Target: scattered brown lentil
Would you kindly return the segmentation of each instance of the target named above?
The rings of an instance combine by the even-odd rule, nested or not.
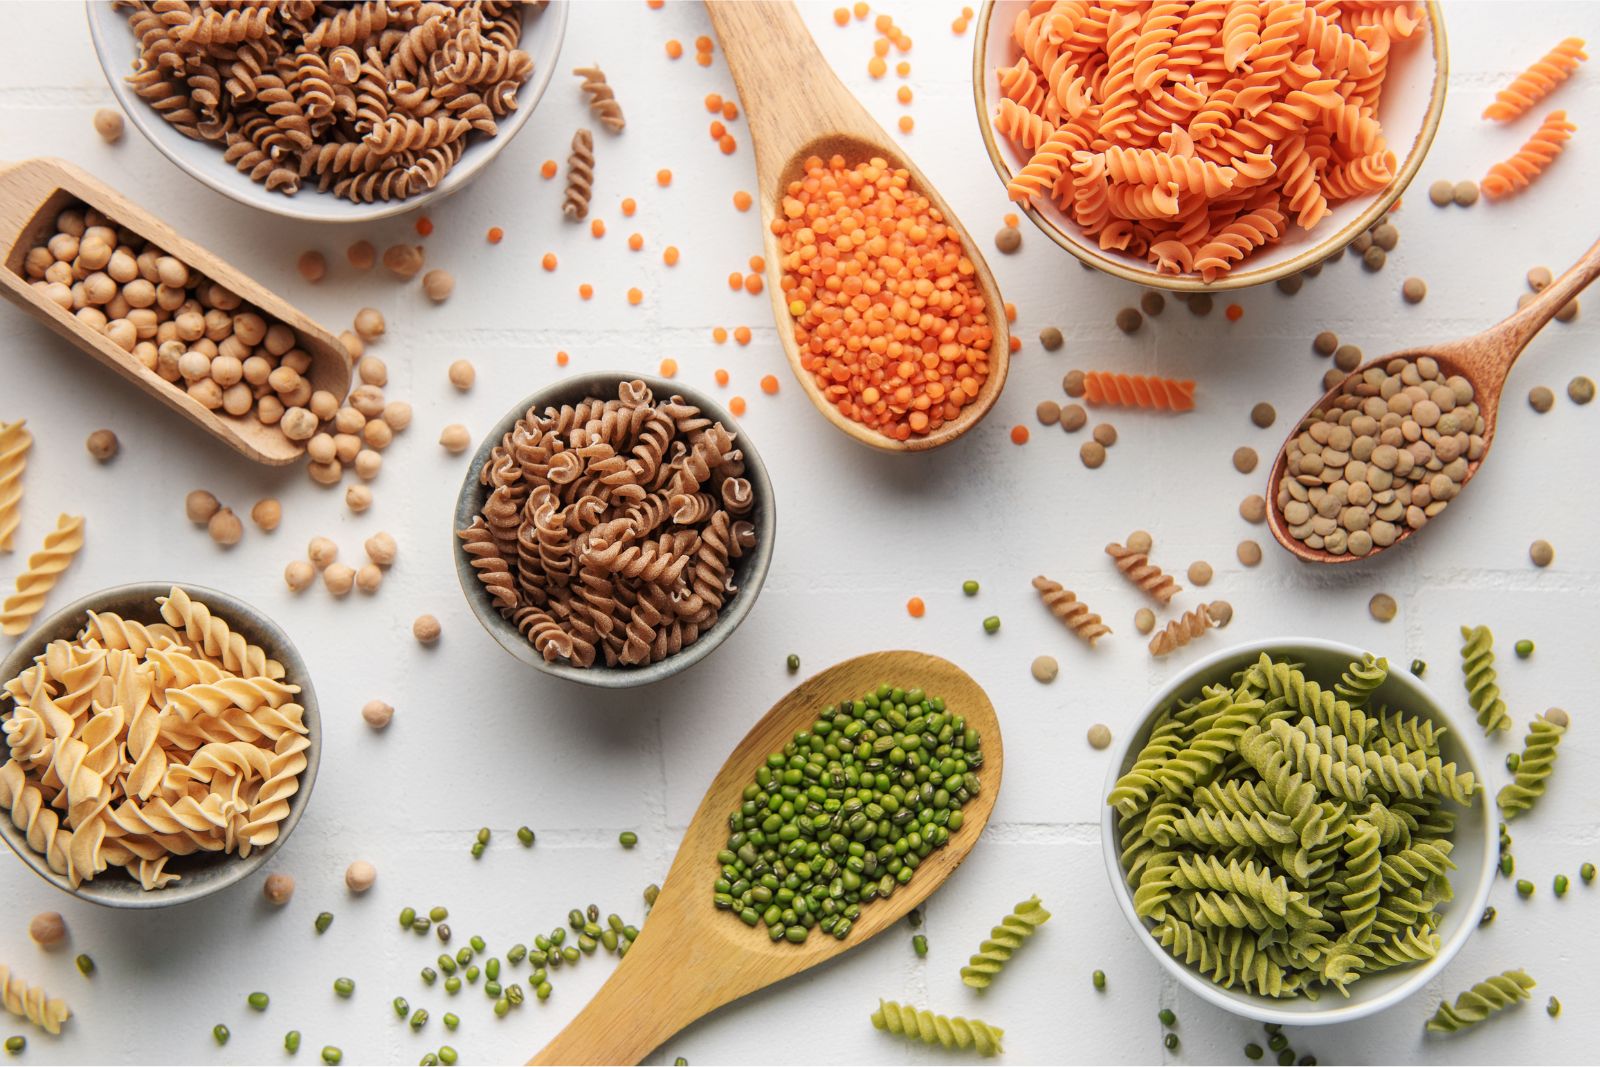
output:
[[[1108,727],[1103,724],[1097,723],[1089,728],[1087,732],[1088,743],[1097,750],[1108,747],[1112,739],[1111,733]]]
[[[98,462],[105,463],[115,457],[119,450],[119,442],[115,433],[108,429],[100,429],[91,433],[86,440],[86,448],[89,454]]]
[[[1371,230],[1374,244],[1386,252],[1393,251],[1397,245],[1399,236],[1398,230],[1392,223],[1382,222]]]
[[[1196,586],[1206,586],[1212,579],[1214,574],[1212,566],[1204,561],[1194,561],[1187,570],[1187,575],[1190,582]]]
[[[1042,683],[1047,684],[1054,681],[1059,672],[1059,664],[1055,658],[1047,655],[1040,655],[1033,660],[1031,666],[1031,673],[1034,679]]]
[[[1106,456],[1106,449],[1096,441],[1091,440],[1084,442],[1080,449],[1080,459],[1087,468],[1094,469],[1098,468],[1104,463]]]
[[[1134,618],[1134,625],[1139,634],[1150,634],[1154,628],[1156,621],[1156,617],[1152,609],[1146,607],[1142,607],[1136,611]]]
[[[1363,361],[1363,353],[1361,347],[1351,344],[1345,344],[1338,347],[1334,353],[1333,360],[1335,366],[1341,371],[1347,372],[1355,370]]]
[[[1325,392],[1332,389],[1345,379],[1347,373],[1337,368],[1331,368],[1324,373],[1322,381],[1322,387]]]
[[[1223,600],[1211,601],[1207,606],[1207,613],[1218,628],[1227,627],[1233,616],[1234,610],[1230,602]]]
[[[1402,284],[1401,295],[1406,302],[1413,304],[1419,303],[1425,298],[1427,290],[1425,282],[1421,279],[1413,276],[1405,279]]]
[[[1362,256],[1374,245],[1370,231],[1359,234],[1346,246],[1351,255]]]
[[[1554,318],[1558,321],[1564,323],[1569,322],[1576,318],[1579,312],[1579,304],[1578,299],[1574,298],[1555,314]]]
[[[1585,405],[1591,402],[1594,398],[1596,390],[1596,384],[1593,379],[1586,376],[1577,376],[1570,381],[1567,388],[1568,397],[1576,404]]]
[[[1526,280],[1529,287],[1533,292],[1539,292],[1549,285],[1554,278],[1549,268],[1541,266],[1537,266],[1527,271]]]
[[[1021,235],[1019,230],[1012,226],[1003,226],[995,235],[995,245],[1002,254],[1012,254],[1020,248],[1021,242]]]
[[[1061,417],[1061,406],[1053,401],[1043,400],[1036,405],[1036,417],[1041,424],[1046,426],[1053,425],[1059,422]]]
[[[1058,328],[1051,326],[1040,330],[1039,341],[1042,347],[1048,351],[1057,351],[1062,347],[1064,340],[1062,333]]]
[[[1260,523],[1265,521],[1267,507],[1264,497],[1258,494],[1251,494],[1243,499],[1239,507],[1239,515],[1250,523]]]
[[[1131,334],[1138,331],[1142,325],[1143,317],[1136,308],[1126,307],[1117,312],[1114,320],[1118,329],[1127,334]]]
[[[1304,279],[1302,274],[1297,273],[1278,279],[1275,284],[1277,289],[1287,295],[1296,295],[1304,285]]]
[[[1549,411],[1554,405],[1554,393],[1546,386],[1536,386],[1531,389],[1528,395],[1528,401],[1533,410],[1541,414]]]
[[[1067,396],[1077,398],[1084,396],[1086,389],[1086,377],[1084,372],[1080,370],[1071,370],[1064,377],[1062,381],[1063,389]]]
[[[1149,532],[1142,530],[1135,530],[1129,534],[1123,545],[1132,552],[1148,554],[1153,548],[1153,537]]]
[[[1319,355],[1326,356],[1332,355],[1339,347],[1338,337],[1333,331],[1325,330],[1316,335],[1312,343],[1313,350]]]
[[[1190,296],[1186,303],[1190,313],[1198,317],[1204,317],[1210,314],[1213,309],[1213,297],[1208,293],[1198,293]]]
[[[1453,190],[1453,199],[1456,204],[1463,207],[1470,207],[1478,201],[1480,193],[1478,185],[1474,182],[1469,180],[1457,182]]]
[[[1114,445],[1117,440],[1117,432],[1111,423],[1100,423],[1094,427],[1092,433],[1093,439],[1101,445],[1108,448]]]
[[[1233,454],[1232,461],[1236,470],[1246,474],[1250,473],[1257,467],[1259,459],[1257,452],[1249,446],[1240,446]]]
[[[1060,423],[1065,432],[1074,433],[1083,428],[1087,420],[1087,411],[1083,406],[1076,404],[1069,404],[1061,407],[1060,416]]]
[[[1430,201],[1436,206],[1447,206],[1452,203],[1454,196],[1454,186],[1449,180],[1439,179],[1430,184],[1428,194]]]
[[[1237,545],[1236,554],[1240,563],[1248,567],[1254,567],[1262,561],[1262,549],[1259,543],[1250,539],[1244,539]]]
[[[1165,305],[1165,298],[1161,293],[1151,290],[1142,294],[1139,305],[1145,314],[1152,317],[1160,315],[1164,311]]]
[[[1554,550],[1552,545],[1547,541],[1541,539],[1533,542],[1529,550],[1530,559],[1535,565],[1542,568],[1550,565],[1554,559]]]
[[[1385,593],[1379,593],[1373,595],[1369,602],[1369,611],[1373,618],[1380,622],[1388,623],[1396,617],[1398,608],[1397,604],[1393,597]]]
[[[1382,269],[1386,262],[1386,253],[1384,249],[1374,244],[1362,254],[1363,266],[1370,272],[1375,272]]]
[[[1275,408],[1269,403],[1261,402],[1253,406],[1250,417],[1253,424],[1260,428],[1268,428],[1275,422],[1276,414]]]

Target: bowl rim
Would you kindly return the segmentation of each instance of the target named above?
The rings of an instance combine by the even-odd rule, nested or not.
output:
[[[1174,275],[1133,268],[1058,226],[1038,209],[1033,200],[1007,202],[1027,216],[1040,231],[1087,266],[1136,284],[1174,292],[1217,293],[1263,285],[1303,271],[1339,254],[1354,238],[1372,226],[1398,200],[1418,172],[1440,127],[1449,79],[1448,45],[1439,0],[1424,0],[1435,67],[1429,102],[1420,128],[1394,178],[1357,217],[1291,257],[1275,265],[1229,271],[1209,284],[1192,274]],[[1008,185],[1013,172],[999,145],[987,112],[987,46],[996,0],[983,0],[974,37],[972,90],[979,128],[989,159],[1003,186]]]
[[[1222,987],[1168,953],[1150,933],[1150,929],[1134,911],[1131,893],[1123,873],[1113,809],[1104,803],[1138,742],[1142,745],[1150,721],[1164,704],[1221,666],[1266,653],[1315,651],[1358,660],[1367,650],[1335,640],[1310,637],[1287,637],[1246,641],[1215,652],[1192,663],[1163,683],[1144,707],[1135,723],[1113,746],[1101,798],[1101,840],[1104,863],[1119,909],[1134,931],[1136,937],[1170,975],[1191,992],[1228,1012],[1261,1022],[1305,1026],[1351,1022],[1390,1008],[1424,988],[1458,953],[1478,927],[1476,919],[1486,905],[1497,869],[1497,836],[1492,832],[1495,815],[1483,768],[1485,763],[1481,737],[1450,712],[1426,683],[1406,671],[1391,671],[1388,677],[1423,698],[1409,709],[1412,714],[1424,714],[1457,734],[1466,763],[1479,784],[1482,801],[1467,811],[1482,824],[1482,875],[1468,898],[1458,890],[1450,906],[1468,917],[1442,942],[1435,957],[1408,970],[1397,984],[1365,1000],[1322,998],[1311,1011],[1289,1011],[1277,1006],[1283,1001]],[[1464,818],[1458,825],[1458,832],[1471,824]]]
[[[213,868],[221,872],[203,881],[180,881],[160,890],[143,891],[136,895],[95,893],[96,884],[109,870],[73,889],[67,877],[51,870],[45,857],[34,851],[7,812],[0,813],[0,838],[41,878],[77,899],[112,909],[149,910],[191,902],[215,894],[244,880],[267,863],[301,821],[317,777],[323,741],[318,700],[305,661],[282,626],[242,598],[211,587],[180,581],[140,581],[103,588],[77,599],[34,624],[0,662],[0,680],[15,677],[62,631],[74,633],[81,628],[81,618],[114,598],[138,597],[151,603],[177,586],[222,616],[235,630],[258,629],[272,637],[273,645],[265,649],[285,666],[285,675],[301,687],[297,701],[303,708],[310,746],[306,751],[307,763],[276,838],[242,859],[233,853],[213,854],[223,860]]]
[[[753,608],[768,574],[775,546],[777,514],[775,496],[766,466],[747,431],[711,397],[694,388],[647,374],[624,371],[603,370],[562,378],[520,400],[489,429],[473,453],[459,492],[450,529],[451,553],[459,583],[476,620],[503,649],[525,664],[554,677],[597,688],[624,689],[651,684],[685,671],[712,653],[738,627]],[[759,534],[756,546],[739,563],[740,590],[715,621],[695,642],[662,660],[640,667],[610,667],[599,664],[587,668],[545,661],[516,628],[496,612],[465,555],[455,531],[471,523],[488,494],[477,478],[493,449],[529,409],[570,402],[569,398],[613,392],[621,382],[642,380],[657,398],[675,395],[700,408],[705,415],[734,429],[757,500],[753,521]]]
[[[348,201],[348,210],[331,216],[302,209],[296,202],[298,197],[270,193],[262,186],[245,178],[246,185],[220,178],[205,168],[192,165],[179,145],[199,145],[212,150],[212,143],[194,141],[178,133],[129,90],[122,74],[113,73],[112,45],[103,36],[97,8],[112,9],[111,0],[84,0],[92,45],[103,74],[122,112],[157,150],[184,173],[235,202],[287,218],[323,224],[370,223],[412,211],[457,192],[477,177],[527,124],[559,67],[569,15],[568,0],[549,0],[540,18],[555,19],[549,62],[536,66],[530,80],[518,91],[518,107],[493,137],[475,143],[433,189],[399,201],[378,201],[367,205]],[[302,192],[336,201],[332,194],[306,187]],[[477,144],[487,149],[469,161],[466,157]],[[536,14],[530,6],[524,9],[524,19]]]

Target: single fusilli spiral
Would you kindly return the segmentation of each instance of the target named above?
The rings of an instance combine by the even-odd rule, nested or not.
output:
[[[964,1051],[971,1049],[985,1057],[997,1055],[1003,1051],[1002,1042],[1004,1031],[978,1020],[946,1016],[881,999],[878,1008],[870,1018],[875,1028],[925,1043],[938,1045],[946,1049]]]
[[[600,124],[613,133],[620,133],[625,128],[625,120],[621,107],[615,98],[615,94],[597,63],[590,66],[575,68],[573,74],[582,79],[581,90],[588,95],[590,110]]]
[[[1497,803],[1503,818],[1508,821],[1530,808],[1544,793],[1558,754],[1557,747],[1570,723],[1570,716],[1562,708],[1552,708],[1531,722],[1513,781],[1502,788],[1497,796]]]
[[[971,988],[986,989],[999,972],[1026,940],[1032,937],[1051,916],[1036,895],[1020,903],[996,926],[992,928],[989,936],[961,970],[962,983]]]
[[[1477,714],[1477,720],[1487,737],[1510,728],[1511,721],[1504,702],[1501,698],[1494,666],[1493,636],[1488,627],[1481,625],[1473,627],[1461,627],[1462,647],[1461,651],[1462,667],[1469,703]]]
[[[1549,114],[1534,133],[1513,156],[1492,166],[1480,184],[1484,195],[1492,199],[1499,199],[1526,188],[1563,150],[1576,128],[1563,111],[1558,110]]]
[[[282,678],[285,670],[280,662],[267,657],[263,649],[251,643],[232,629],[226,621],[212,613],[204,603],[194,599],[182,587],[174,586],[165,597],[157,597],[163,619],[172,626],[184,632],[195,649],[214,659],[227,670],[251,677]]]
[[[1077,636],[1093,647],[1099,638],[1112,632],[1098,614],[1094,613],[1071,592],[1058,583],[1041,575],[1036,577],[1032,583],[1048,610]]]
[[[1483,118],[1499,121],[1508,121],[1523,114],[1575,71],[1579,63],[1587,59],[1582,38],[1570,37],[1565,39],[1521,74],[1508,86],[1497,93],[1495,99],[1483,112]]]
[[[15,593],[6,598],[0,610],[0,633],[14,636],[23,632],[42,607],[49,592],[83,545],[83,517],[63,514],[58,517],[56,528],[46,535],[42,548],[30,556],[26,568],[15,578]]]
[[[1373,694],[1388,677],[1388,664],[1386,659],[1375,657],[1369,653],[1360,660],[1352,663],[1335,686],[1335,693],[1353,708],[1365,707]]]
[[[25,419],[12,423],[0,423],[0,551],[11,552],[14,546],[14,535],[20,521],[20,503],[22,495],[22,477],[26,464],[26,458],[32,443],[32,436],[25,426]]]
[[[1133,375],[1096,371],[1089,371],[1084,374],[1085,400],[1092,405],[1135,407],[1179,412],[1192,410],[1195,406],[1194,399],[1195,382],[1191,380],[1178,380],[1142,375]]]
[[[1154,635],[1149,644],[1151,655],[1158,657],[1166,656],[1189,643],[1215,625],[1205,604],[1196,608],[1173,620],[1165,627]]]
[[[1123,545],[1114,542],[1108,544],[1104,551],[1112,557],[1118,570],[1130,581],[1162,604],[1168,604],[1182,589],[1170,575],[1165,574],[1160,568],[1150,563],[1147,553],[1135,551]]]
[[[59,1034],[63,1023],[69,1019],[72,1013],[63,999],[48,997],[41,987],[29,985],[11,972],[9,966],[0,963],[0,1002],[10,1014],[29,1020],[51,1034]]]
[[[594,166],[593,135],[588,129],[579,128],[574,135],[567,163],[567,180],[562,209],[563,214],[569,221],[577,221],[586,218],[593,184]]]
[[[1458,996],[1454,1003],[1442,1002],[1436,1012],[1427,1022],[1426,1029],[1432,1032],[1451,1033],[1479,1024],[1492,1015],[1528,998],[1537,982],[1521,970],[1510,970],[1478,982]]]

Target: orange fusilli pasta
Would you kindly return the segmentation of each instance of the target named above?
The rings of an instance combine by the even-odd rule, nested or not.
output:
[[[1092,405],[1116,406],[1149,408],[1179,412],[1193,410],[1195,382],[1191,380],[1178,380],[1149,376],[1090,371],[1084,374],[1085,400]]]
[[[1584,50],[1585,42],[1578,37],[1569,37],[1562,41],[1521,74],[1508,86],[1496,94],[1496,99],[1484,110],[1483,117],[1497,121],[1508,121],[1521,115],[1551,92],[1559,83],[1567,79],[1587,56]]]
[[[1493,165],[1481,183],[1482,193],[1492,199],[1499,199],[1520,191],[1525,188],[1561,153],[1576,127],[1567,117],[1564,111],[1558,110],[1549,114],[1534,133],[1512,157]]]

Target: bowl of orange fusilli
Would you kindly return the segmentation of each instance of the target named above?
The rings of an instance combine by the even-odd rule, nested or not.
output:
[[[192,901],[244,880],[269,862],[304,814],[321,757],[320,715],[306,665],[282,628],[245,602],[219,590],[167,583],[138,583],[102,590],[68,605],[42,621],[0,664],[0,711],[10,755],[0,766],[0,837],[41,877],[79,898],[109,907],[145,909]]]
[[[1317,10],[1276,0],[1259,5],[1158,3],[1144,20],[1136,13],[1085,5],[1039,5],[1020,0],[988,0],[980,13],[973,60],[974,101],[987,152],[1008,194],[1043,233],[1091,267],[1136,283],[1183,293],[1249,287],[1297,274],[1337,254],[1389,212],[1418,170],[1440,123],[1449,68],[1442,15],[1435,0]]]

